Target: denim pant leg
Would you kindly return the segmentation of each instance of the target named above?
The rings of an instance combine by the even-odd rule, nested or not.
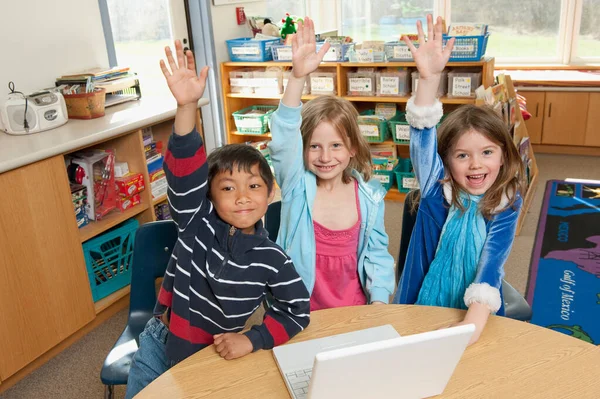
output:
[[[172,362],[166,357],[166,342],[168,334],[168,328],[158,319],[153,317],[148,322],[144,330],[139,337],[139,348],[133,357],[129,373],[126,394],[126,399],[131,399],[144,388],[166,371],[172,366]]]

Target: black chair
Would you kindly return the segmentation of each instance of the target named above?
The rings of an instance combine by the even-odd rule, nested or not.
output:
[[[274,242],[276,241],[278,234],[280,224],[281,210],[281,201],[277,201],[270,204],[269,205],[266,213],[264,219],[264,228],[268,231],[269,235],[269,239]]]
[[[418,208],[418,198],[419,190],[414,190],[407,194],[404,204],[401,233],[400,247],[399,251],[396,283],[398,284],[401,275],[405,264],[408,247],[410,239],[416,220],[416,215]],[[502,280],[502,291],[504,300],[505,314],[506,317],[522,321],[529,321],[532,315],[532,311],[530,306],[520,293],[505,280]]]
[[[156,301],[155,283],[157,278],[163,277],[174,246],[177,240],[177,227],[173,221],[158,221],[141,225],[136,233],[133,252],[129,315],[126,327],[105,359],[101,372],[101,379],[105,387],[105,398],[113,398],[113,385],[126,385],[132,359],[139,346],[139,336],[148,321],[153,315],[153,311]]]

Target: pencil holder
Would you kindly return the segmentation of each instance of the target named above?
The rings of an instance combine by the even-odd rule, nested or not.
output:
[[[67,108],[68,117],[71,119],[91,119],[101,117],[105,115],[105,89],[101,88],[96,88],[93,92],[76,94],[65,94],[64,96]]]

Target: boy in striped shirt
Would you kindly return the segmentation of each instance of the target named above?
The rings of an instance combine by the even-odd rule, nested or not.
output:
[[[156,318],[151,319],[139,338],[140,346],[133,359],[130,370],[126,398],[132,397],[173,365],[208,345],[214,344],[218,353],[228,361],[260,349],[268,349],[287,341],[309,324],[309,295],[291,260],[278,245],[270,241],[261,221],[274,194],[274,178],[264,157],[254,148],[241,144],[228,145],[215,150],[207,159],[201,138],[195,128],[196,105],[204,90],[208,68],[204,68],[198,77],[191,50],[184,56],[181,43],[175,41],[177,63],[168,46],[165,50],[171,73],[161,59],[161,67],[170,89],[178,103],[173,134],[170,139],[165,157],[164,168],[169,187],[168,195],[172,216],[179,229],[179,237],[166,271],[155,309]],[[240,333],[248,319],[260,305],[269,293],[271,305],[267,310],[262,324]]]

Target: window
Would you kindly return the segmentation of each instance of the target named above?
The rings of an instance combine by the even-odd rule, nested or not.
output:
[[[577,49],[575,55],[578,61],[598,61],[600,58],[600,7],[598,7],[598,0],[583,0],[582,5],[579,33],[577,40]],[[595,8],[593,6],[595,2]]]
[[[486,53],[495,56],[497,60],[509,61],[524,61],[533,60],[549,62],[557,62],[561,59],[560,36],[560,22],[561,0],[506,0],[502,2],[502,6],[498,8],[498,2],[490,0],[451,1],[451,22],[484,22],[488,24],[491,34],[489,39]]]
[[[111,64],[130,67],[131,71],[138,74],[143,95],[168,94],[168,88],[159,66],[159,60],[164,57],[164,46],[173,46],[174,41],[177,37],[185,43],[189,41],[188,36],[183,0],[100,0],[101,9],[104,2],[108,15],[114,48],[111,58]],[[110,54],[112,49],[107,44]]]

